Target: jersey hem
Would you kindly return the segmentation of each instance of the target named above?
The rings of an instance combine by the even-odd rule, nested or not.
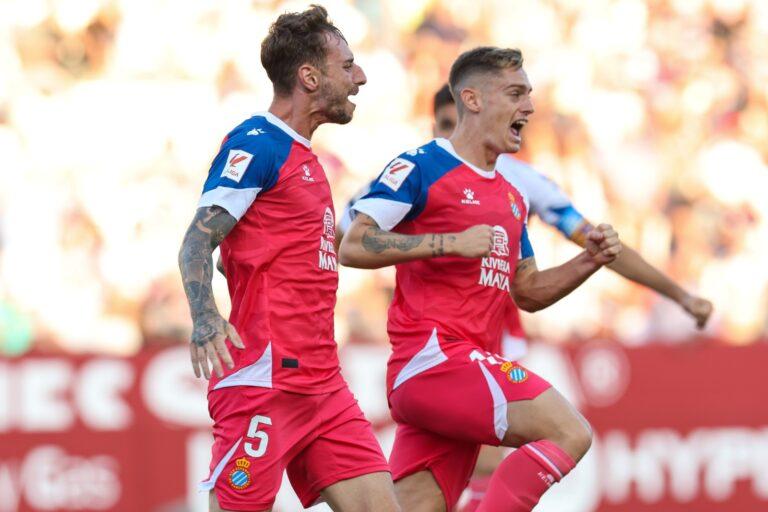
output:
[[[342,379],[337,385],[328,385],[320,388],[316,387],[293,386],[280,384],[276,385],[273,382],[272,385],[259,385],[252,383],[246,382],[239,384],[217,388],[214,386],[210,387],[208,393],[225,390],[234,387],[257,387],[265,389],[272,389],[292,393],[304,395],[316,395],[332,393],[341,389],[347,386],[347,383]]]

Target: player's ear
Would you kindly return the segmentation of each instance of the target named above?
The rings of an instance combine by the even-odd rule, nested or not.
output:
[[[479,90],[474,88],[468,87],[464,87],[460,92],[460,98],[464,105],[465,109],[471,112],[476,113],[480,111],[482,107],[482,100],[480,96]]]
[[[320,72],[316,67],[309,64],[303,64],[298,68],[297,72],[299,85],[303,87],[308,92],[314,92],[319,88],[320,82]]]

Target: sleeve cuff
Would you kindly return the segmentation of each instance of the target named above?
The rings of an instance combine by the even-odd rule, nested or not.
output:
[[[377,223],[380,228],[387,231],[391,230],[400,223],[412,208],[411,204],[380,198],[364,198],[356,202],[352,209],[369,216]]]
[[[247,188],[239,189],[221,186],[203,193],[198,203],[198,208],[203,207],[218,206],[224,208],[232,216],[239,221],[249,208],[262,188]]]

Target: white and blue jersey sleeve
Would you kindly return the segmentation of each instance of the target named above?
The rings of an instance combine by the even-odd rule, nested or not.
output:
[[[527,164],[522,162],[509,155],[505,154],[498,157],[496,170],[527,197],[529,204],[529,212],[539,216],[543,221],[557,229],[568,238],[572,238],[576,233],[586,222],[585,218],[572,204],[567,195],[553,182]]]
[[[534,252],[528,235],[527,226],[527,222],[524,222],[521,233],[519,248],[519,255],[518,261],[522,261],[529,258],[534,257]]]
[[[247,212],[259,193],[269,190],[277,181],[280,164],[276,155],[280,145],[266,135],[257,140],[254,136],[250,139],[244,139],[247,135],[235,134],[224,143],[211,165],[198,207],[220,206],[238,220]]]
[[[348,232],[349,228],[354,220],[355,214],[354,206],[358,200],[368,194],[371,189],[376,182],[374,181],[367,184],[361,189],[347,202],[341,215],[339,218],[338,227],[341,232],[344,233]]]
[[[390,231],[411,213],[423,209],[426,195],[422,190],[422,182],[420,168],[416,161],[404,154],[390,162],[365,196],[354,203],[353,210],[370,216],[382,230]]]

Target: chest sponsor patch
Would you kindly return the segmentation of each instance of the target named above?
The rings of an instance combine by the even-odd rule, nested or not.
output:
[[[414,163],[401,158],[396,158],[386,168],[379,181],[395,191],[397,191],[415,167]]]
[[[227,178],[239,183],[244,175],[253,157],[253,155],[242,150],[232,149],[234,150],[230,150],[221,177]]]

